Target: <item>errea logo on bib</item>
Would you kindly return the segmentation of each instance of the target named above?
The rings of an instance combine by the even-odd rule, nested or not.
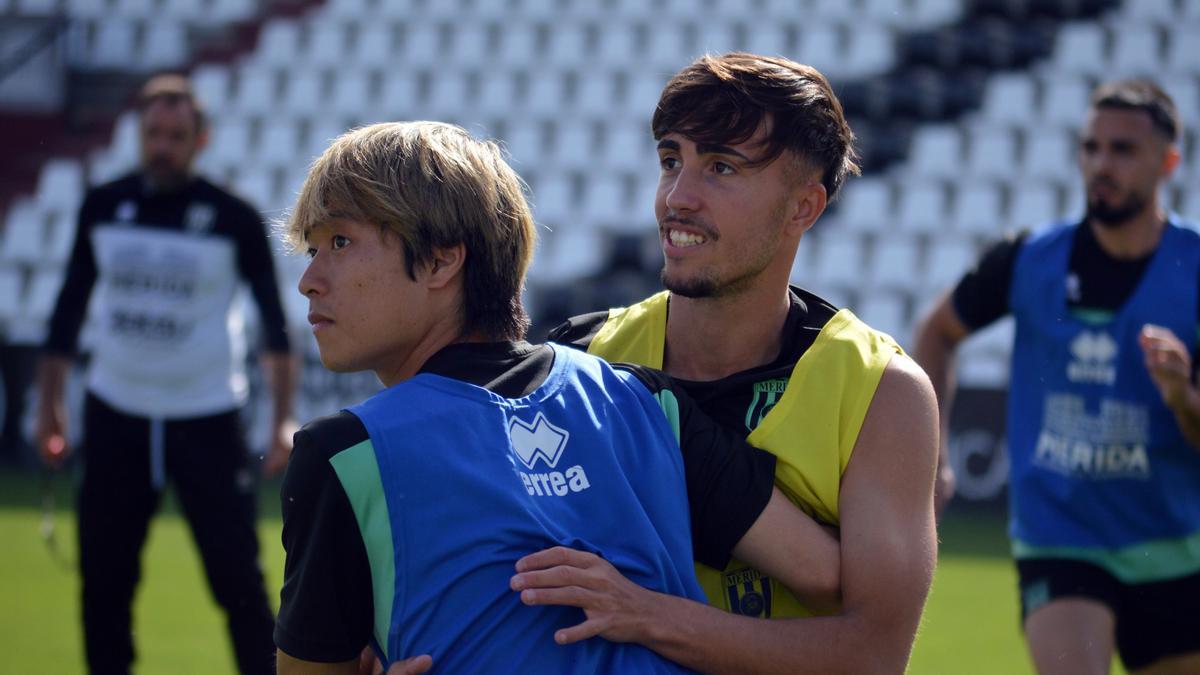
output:
[[[509,423],[509,434],[512,448],[517,460],[514,465],[529,495],[534,496],[563,496],[588,489],[590,484],[582,465],[568,467],[565,472],[554,471],[565,451],[569,437],[569,432],[550,423],[540,411],[533,421],[528,423],[513,415]],[[535,467],[540,461],[547,472],[535,472]]]
[[[1114,384],[1116,377],[1115,359],[1118,353],[1118,344],[1106,331],[1085,331],[1079,333],[1069,346],[1072,359],[1067,366],[1067,378],[1073,382],[1109,385]]]

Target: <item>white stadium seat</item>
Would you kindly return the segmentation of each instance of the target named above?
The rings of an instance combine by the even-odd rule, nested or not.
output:
[[[951,228],[962,232],[990,234],[998,231],[1002,223],[1002,196],[996,183],[988,181],[972,181],[960,183],[955,195],[955,204],[951,217]]]
[[[855,230],[886,232],[891,229],[894,216],[892,204],[892,186],[884,179],[872,177],[864,177],[847,182],[837,202],[837,219],[849,228]]]
[[[916,287],[919,280],[919,248],[915,238],[898,233],[882,232],[876,240],[870,265],[864,270],[869,287],[879,290],[888,290],[909,291]]]
[[[1082,23],[1067,23],[1060,28],[1055,44],[1053,59],[1053,67],[1057,72],[1080,75],[1097,76],[1103,72],[1106,62],[1106,40],[1103,27],[1095,23],[1086,22]]]
[[[926,181],[922,183],[904,185],[899,192],[899,206],[896,223],[902,229],[913,231],[932,231],[945,227],[945,192],[942,185]]]
[[[958,174],[962,169],[963,163],[962,138],[957,126],[946,124],[924,125],[916,130],[912,143],[910,153],[912,168],[921,176],[940,178],[950,177]]]
[[[822,232],[819,238],[814,238],[810,243],[814,245],[814,252],[810,258],[812,265],[812,282],[821,287],[857,287],[865,263],[861,238],[855,234],[838,232]]]

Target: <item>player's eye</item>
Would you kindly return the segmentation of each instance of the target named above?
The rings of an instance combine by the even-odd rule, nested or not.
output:
[[[731,175],[735,172],[735,168],[730,164],[721,161],[713,162],[713,170],[720,175]]]
[[[343,248],[350,243],[350,239],[343,235],[334,235],[332,238],[332,249],[337,250]]]
[[[665,156],[660,158],[660,167],[664,170],[673,170],[679,167],[679,160],[673,156]]]
[[[314,258],[317,252],[317,248],[310,247],[306,249],[306,256],[310,259]]]

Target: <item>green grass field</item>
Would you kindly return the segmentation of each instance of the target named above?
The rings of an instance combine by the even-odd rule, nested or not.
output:
[[[1018,629],[1014,570],[1008,560],[1001,516],[993,512],[952,512],[942,525],[939,567],[909,670],[913,674],[1012,675],[1031,672]],[[84,672],[78,616],[78,579],[76,573],[56,562],[41,539],[38,482],[34,477],[0,472],[0,647],[0,675],[58,675]],[[169,497],[152,527],[143,559],[143,581],[136,601],[135,616],[138,674],[207,675],[233,672],[233,662],[219,611],[209,595],[189,532]],[[263,485],[261,526],[262,560],[276,603],[284,556],[279,544],[278,483]],[[63,478],[57,482],[56,535],[60,550],[75,560],[74,517],[69,508],[70,491]]]

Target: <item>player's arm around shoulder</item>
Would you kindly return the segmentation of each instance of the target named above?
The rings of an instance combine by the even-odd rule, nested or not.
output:
[[[900,354],[893,357],[880,380],[843,478],[839,506],[841,520],[843,615],[852,626],[844,635],[855,642],[844,646],[861,661],[855,672],[903,672],[909,656],[936,563],[936,529],[934,515],[934,478],[937,465],[939,437],[937,403],[930,380],[913,360]]]

